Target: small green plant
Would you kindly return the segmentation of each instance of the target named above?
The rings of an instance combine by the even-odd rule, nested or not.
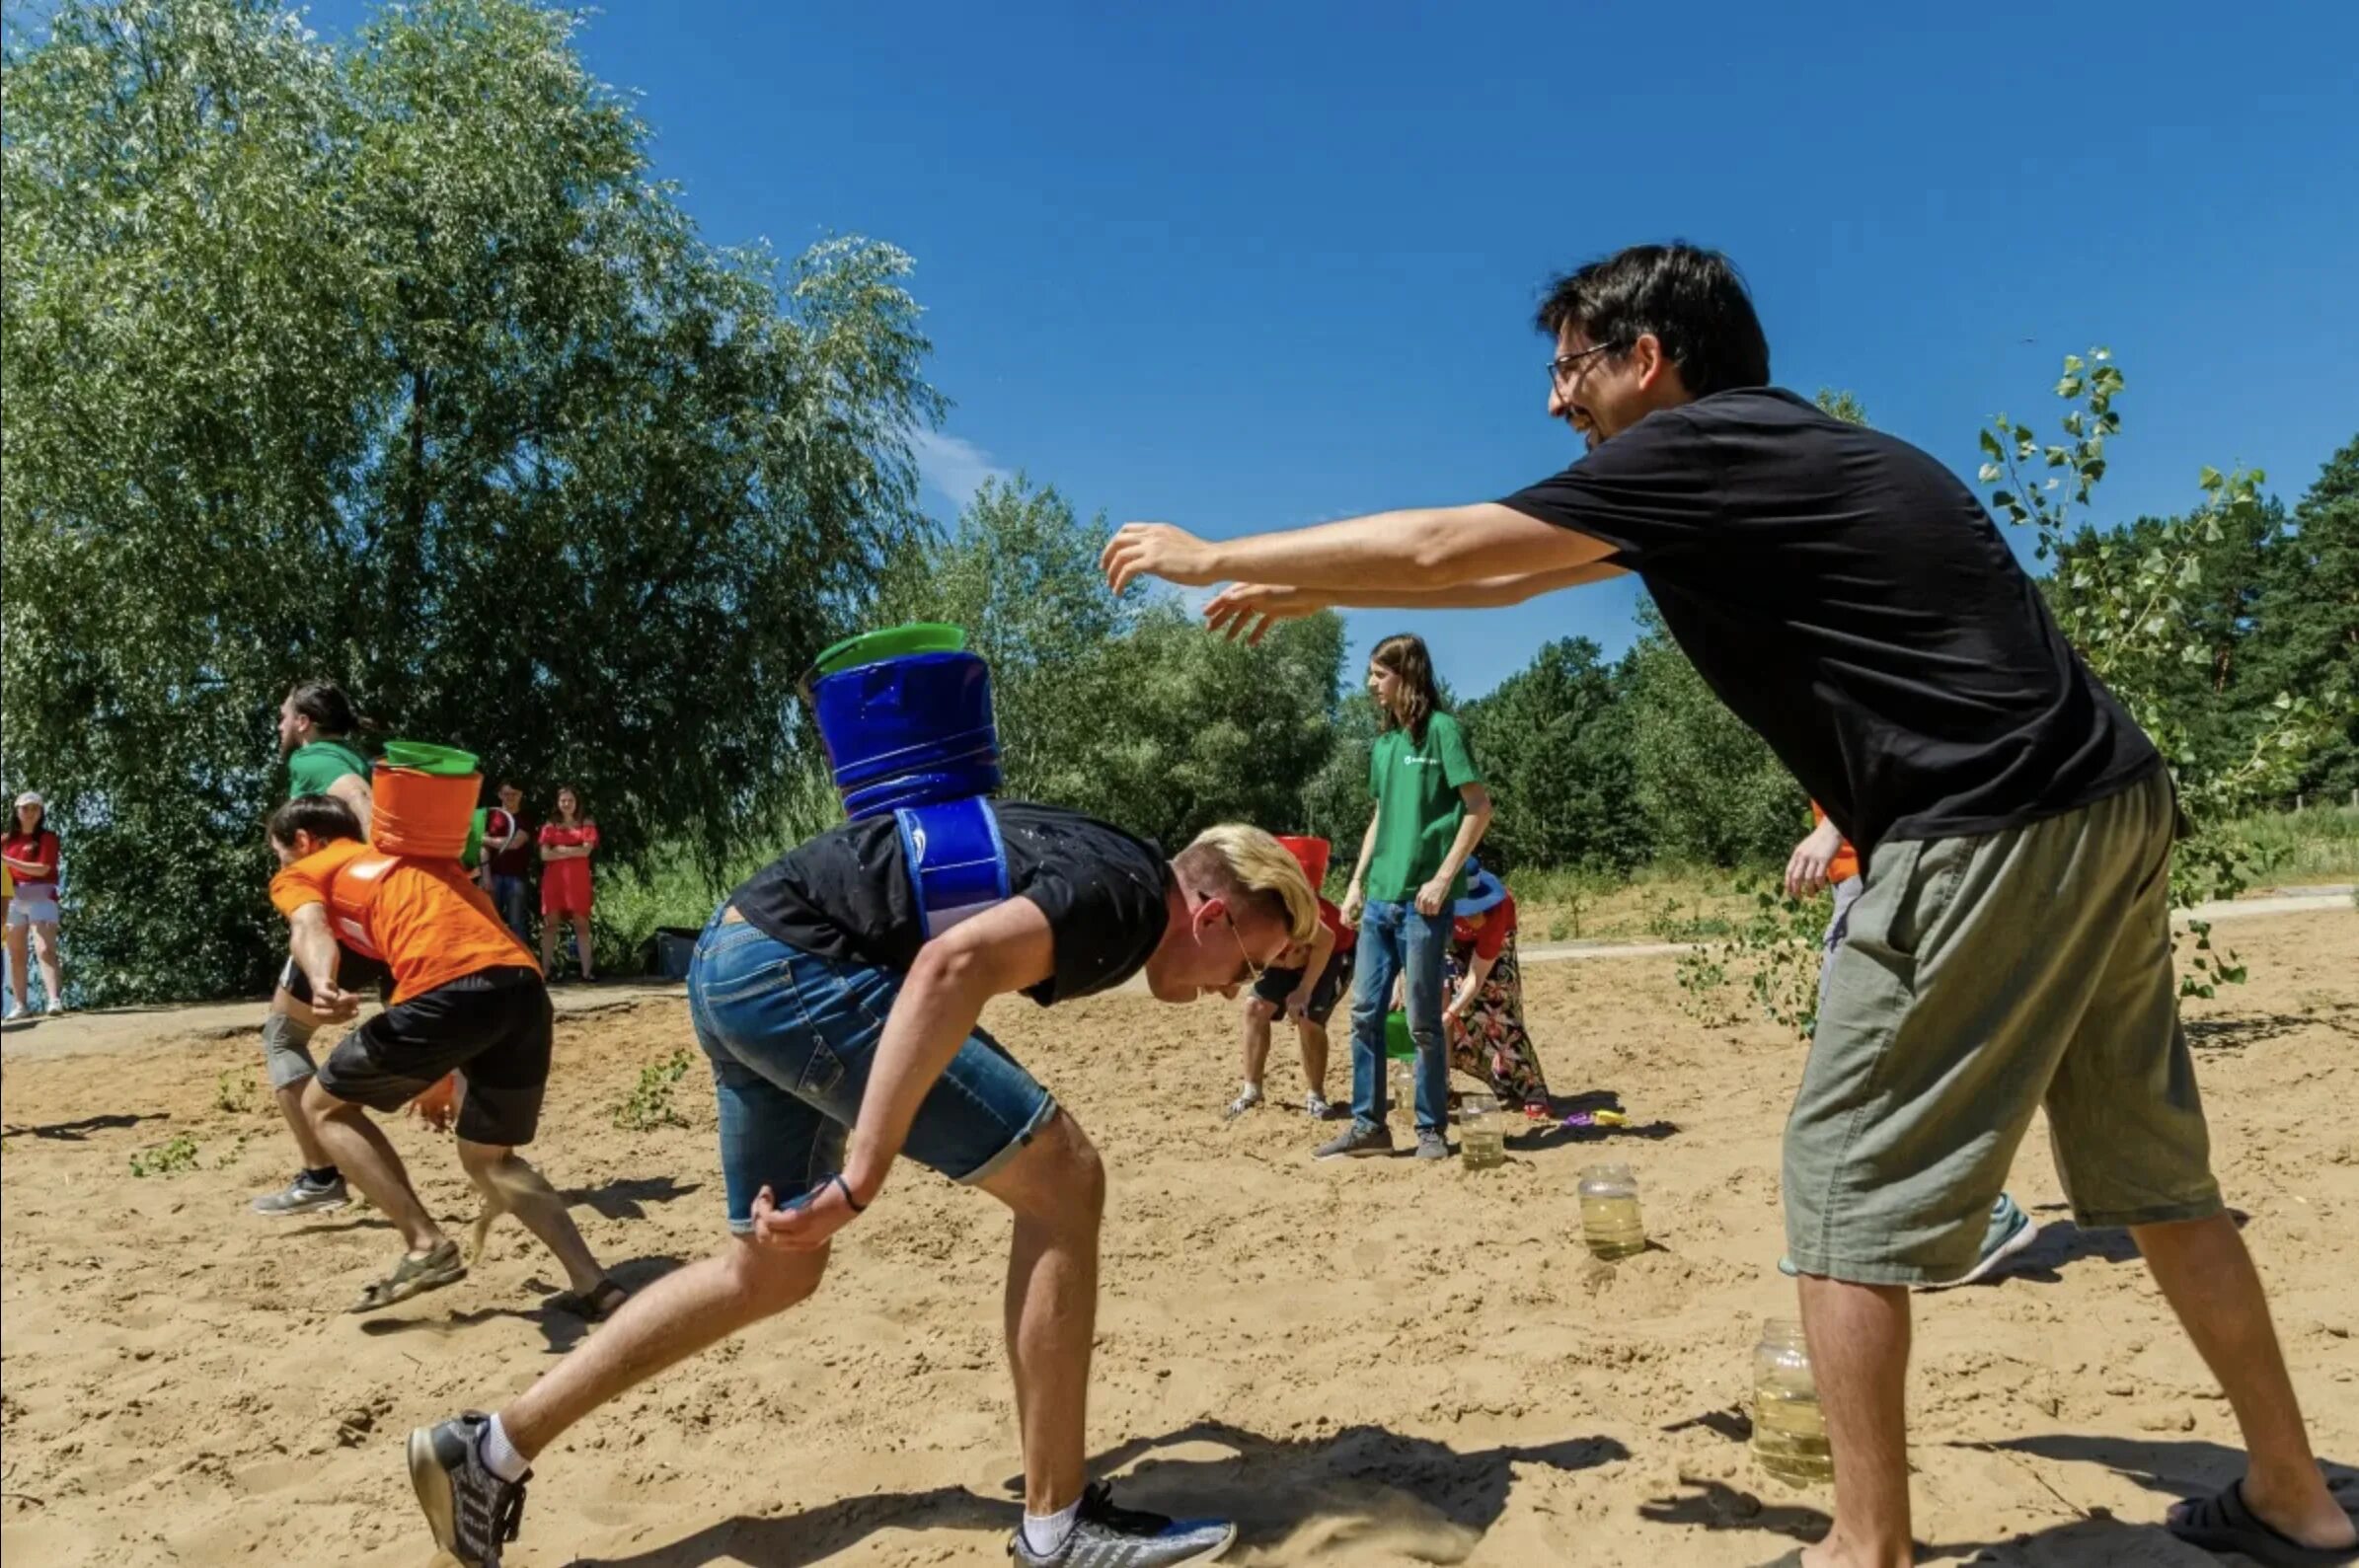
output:
[[[215,1158],[213,1169],[226,1169],[232,1166],[242,1157],[243,1152],[249,1140],[249,1135],[243,1131],[235,1134],[229,1147]]]
[[[129,1158],[129,1169],[132,1176],[142,1178],[180,1173],[195,1168],[198,1145],[190,1135],[182,1132],[162,1144],[132,1154]]]
[[[234,1115],[245,1115],[254,1109],[253,1081],[250,1073],[231,1070],[217,1076],[214,1101],[215,1109]]]
[[[1714,922],[1728,933],[1722,939],[1693,948],[1678,959],[1677,976],[1687,1009],[1710,1026],[1735,1022],[1735,1015],[1718,992],[1740,980],[1762,1015],[1807,1040],[1814,1035],[1822,949],[1820,935],[1827,919],[1824,899],[1798,900],[1787,895],[1781,887],[1747,876],[1738,880],[1734,890],[1753,899],[1753,911],[1739,923]]]
[[[692,1060],[684,1048],[659,1061],[643,1068],[635,1087],[613,1113],[613,1125],[620,1130],[644,1132],[661,1126],[685,1127],[689,1124],[673,1105],[673,1089],[688,1071]]]

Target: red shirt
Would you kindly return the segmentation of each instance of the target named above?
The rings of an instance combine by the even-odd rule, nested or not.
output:
[[[42,827],[34,834],[8,833],[0,844],[0,852],[9,859],[42,867],[42,875],[12,866],[10,870],[18,890],[53,894],[57,877],[59,853],[57,834]]]
[[[1339,909],[1323,897],[1318,899],[1320,921],[1334,936],[1333,952],[1340,953],[1352,950],[1356,941],[1356,930],[1343,922]]]
[[[1479,916],[1453,920],[1453,942],[1458,945],[1472,945],[1476,957],[1495,960],[1503,950],[1506,940],[1514,934],[1517,923],[1516,908],[1512,895],[1508,895],[1498,905]]]

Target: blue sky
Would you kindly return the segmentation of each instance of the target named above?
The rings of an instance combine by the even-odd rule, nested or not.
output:
[[[1573,438],[1544,417],[1546,346],[1528,317],[1552,273],[1627,243],[1681,236],[1729,251],[1752,282],[1783,385],[1855,390],[1874,420],[1971,475],[1977,426],[1994,411],[2046,415],[2061,355],[2106,342],[2130,379],[2102,504],[2111,519],[2189,505],[2199,466],[2260,465],[2290,502],[2359,425],[2359,7],[2311,3],[1986,5],[1905,22],[1890,5],[1635,4],[1041,6],[611,3],[579,36],[592,70],[639,95],[656,162],[716,243],[765,237],[787,254],[833,233],[866,233],[909,250],[951,416],[924,450],[929,508],[947,516],[981,474],[1025,470],[1092,512],[1234,535],[1394,506],[1497,497],[1569,462]],[[1627,645],[1636,591],[1626,581],[1483,615],[1354,615],[1355,648],[1402,627],[1424,633],[1461,695],[1485,691],[1554,635]],[[322,32],[342,33],[360,7],[315,8]]]

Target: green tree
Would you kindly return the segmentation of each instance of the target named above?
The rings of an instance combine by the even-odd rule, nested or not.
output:
[[[1624,870],[1646,859],[1647,849],[1635,789],[1634,764],[1613,671],[1590,638],[1551,640],[1528,665],[1462,712],[1494,798],[1496,813],[1485,839],[1484,858],[1502,868],[1583,866]]]
[[[1764,741],[1722,704],[1668,635],[1651,602],[1641,602],[1641,635],[1625,660],[1623,675],[1634,768],[1634,790],[1646,842],[1657,857],[1726,867],[1780,861],[1808,825],[1807,797]]]
[[[269,713],[293,679],[330,674],[400,732],[469,745],[541,789],[575,782],[625,862],[658,835],[688,836],[713,859],[775,811],[804,765],[788,719],[795,677],[865,601],[871,560],[915,523],[908,428],[938,415],[901,254],[864,241],[831,241],[791,263],[707,245],[648,166],[645,124],[579,64],[569,17],[509,0],[441,0],[382,13],[341,50],[258,0],[65,0],[36,42],[15,37],[0,67],[1,415],[10,468],[0,510],[12,589],[4,633],[6,774],[51,792],[72,846],[77,967],[98,999],[224,994],[259,984],[272,949],[258,823],[280,786]]]
[[[2338,711],[2342,722],[2323,737],[2291,782],[2292,788],[2344,800],[2359,784],[2359,436],[2333,454],[2294,511],[2291,528],[2272,539],[2253,608],[2253,632],[2245,653],[2247,693],[2304,692],[2314,694],[2330,725]]]

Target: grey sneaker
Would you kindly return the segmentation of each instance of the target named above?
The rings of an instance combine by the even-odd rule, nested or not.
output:
[[[1999,1271],[2010,1259],[2029,1245],[2039,1233],[2040,1228],[2016,1202],[2011,1195],[2003,1193],[1993,1207],[1986,1226],[1986,1233],[1976,1262],[1968,1272],[1955,1281],[1924,1285],[1920,1289],[1930,1291],[1945,1289],[1979,1282]]]
[[[316,1185],[300,1172],[289,1185],[280,1191],[257,1197],[251,1204],[252,1211],[269,1217],[288,1217],[311,1213],[324,1213],[342,1209],[350,1201],[346,1183],[341,1175],[324,1184]]]
[[[1111,1503],[1108,1485],[1101,1481],[1086,1488],[1075,1527],[1055,1552],[1037,1553],[1027,1544],[1021,1526],[1010,1544],[1010,1553],[1020,1568],[1170,1568],[1215,1561],[1226,1552],[1237,1536],[1237,1526],[1224,1520],[1175,1521],[1163,1515],[1121,1508]]]
[[[415,1491],[438,1546],[468,1568],[499,1568],[500,1548],[518,1535],[529,1472],[514,1482],[502,1480],[482,1461],[479,1448],[490,1418],[482,1413],[471,1411],[436,1426],[412,1430],[407,1443],[408,1466]]]
[[[1394,1150],[1391,1134],[1386,1126],[1365,1121],[1355,1118],[1348,1128],[1315,1150],[1314,1158],[1321,1159],[1390,1156]]]
[[[1435,1160],[1449,1158],[1452,1153],[1443,1134],[1437,1129],[1425,1129],[1418,1132],[1415,1158],[1422,1160]]]

